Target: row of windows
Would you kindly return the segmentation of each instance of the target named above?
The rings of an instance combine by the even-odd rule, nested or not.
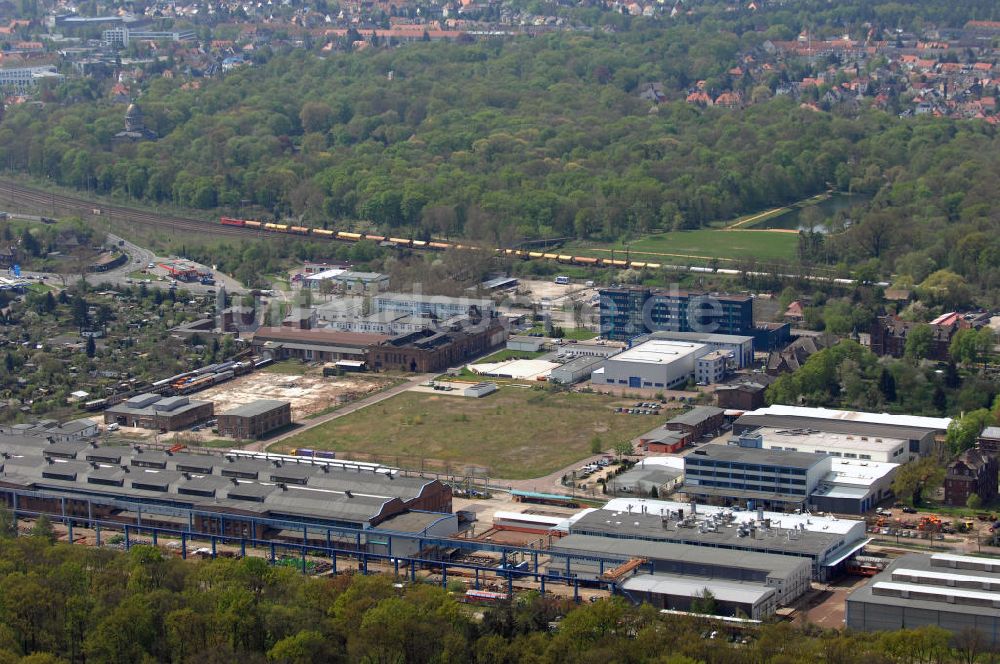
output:
[[[730,488],[741,491],[754,491],[764,493],[781,493],[805,496],[806,490],[787,487],[776,487],[772,485],[765,485],[751,484],[740,482],[729,482],[718,480],[699,480],[698,486],[704,486],[722,488]]]
[[[771,478],[765,478],[755,475],[748,475],[740,473],[719,472],[696,469],[692,469],[686,474],[690,477],[718,477],[741,480],[753,480],[758,482],[762,482]],[[805,479],[797,479],[781,476],[774,478],[773,484],[787,484],[804,486],[806,482]]]
[[[719,461],[710,459],[700,458],[695,455],[691,455],[684,460],[687,466],[702,466],[711,468],[740,470],[746,472],[764,472],[781,474],[806,475],[807,471],[806,469],[743,463],[739,462],[733,462]]]

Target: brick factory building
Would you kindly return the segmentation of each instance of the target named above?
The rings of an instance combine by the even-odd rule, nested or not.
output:
[[[291,407],[290,402],[277,400],[258,400],[219,415],[217,426],[220,435],[241,439],[255,439],[260,438],[273,431],[289,425],[291,421]]]

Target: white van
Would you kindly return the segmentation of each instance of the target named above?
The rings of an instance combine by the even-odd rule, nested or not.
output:
[[[114,422],[107,425],[107,431],[115,431],[119,430],[120,426],[117,422]]]

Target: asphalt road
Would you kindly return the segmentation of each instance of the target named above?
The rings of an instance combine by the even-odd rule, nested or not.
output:
[[[165,259],[157,256],[153,252],[116,235],[108,233],[107,244],[117,246],[128,254],[129,261],[121,266],[105,272],[95,273],[62,275],[54,273],[23,271],[22,277],[32,280],[40,280],[51,285],[70,285],[85,276],[89,283],[108,283],[120,288],[137,284],[142,280],[131,278],[131,274],[137,271],[147,269],[149,264],[155,264]],[[178,283],[177,287],[194,294],[203,295],[213,292],[223,283],[230,294],[241,294],[246,292],[242,284],[227,276],[216,272],[216,285],[208,285],[197,283]],[[161,268],[154,268],[146,280],[146,287],[168,289],[173,285]]]

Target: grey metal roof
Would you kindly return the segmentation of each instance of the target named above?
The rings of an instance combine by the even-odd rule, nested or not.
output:
[[[662,484],[672,481],[685,474],[677,469],[661,465],[652,465],[647,467],[636,467],[615,477],[611,481],[617,485],[628,485],[643,482]]]
[[[57,460],[49,464],[41,454],[46,442],[34,437],[10,436],[0,442],[0,450],[9,456],[0,460],[0,481],[12,485],[71,494],[78,492],[132,500],[155,500],[156,504],[216,511],[228,510],[274,517],[308,517],[318,522],[329,521],[356,523],[363,527],[375,523],[386,515],[406,510],[406,501],[417,498],[438,481],[417,477],[401,477],[390,473],[350,470],[303,459],[302,463],[285,461],[279,468],[266,459],[237,458],[233,461],[210,455],[175,454],[122,447],[104,448],[80,444],[79,460]],[[284,490],[271,480],[271,471],[304,479],[307,487],[288,483]],[[88,455],[107,454],[120,458],[120,463],[91,463],[82,460]],[[258,473],[260,480],[221,477],[223,468],[244,473]],[[181,472],[181,468],[199,468],[208,467],[208,472]],[[159,464],[154,468],[133,465],[135,461]],[[106,482],[119,478],[124,482],[120,487]],[[96,484],[89,481],[90,477],[100,481]]]
[[[251,417],[265,414],[282,407],[286,405],[290,406],[290,402],[281,400],[261,399],[248,404],[243,405],[222,414],[228,416],[234,416]]]
[[[920,440],[929,434],[933,434],[937,430],[901,425],[863,422],[852,420],[842,420],[814,417],[806,417],[770,414],[758,415],[744,414],[735,421],[734,430],[738,429],[767,427],[782,429],[809,429],[834,433],[854,434],[875,437],[897,438],[907,440]]]
[[[586,356],[580,356],[552,370],[555,371],[561,371],[572,372],[581,371],[602,363],[606,359],[602,357]]]
[[[685,438],[687,434],[675,431],[668,430],[658,427],[637,437],[637,440],[647,440],[651,442],[668,443],[677,442]]]
[[[171,410],[164,410],[156,407],[161,405],[161,402],[155,402],[148,406],[137,408],[128,406],[126,402],[110,407],[104,412],[114,414],[126,414],[136,416],[154,416],[159,415],[171,417],[211,403],[210,401],[190,400],[187,403],[180,405],[173,406]]]
[[[714,579],[708,580],[701,577],[694,577],[670,574],[644,574],[628,578],[621,586],[626,590],[636,592],[647,592],[675,596],[694,596],[708,588],[716,599],[720,601],[754,605],[777,593],[775,589],[762,584],[744,583]]]
[[[692,426],[696,426],[701,424],[706,420],[710,418],[724,413],[723,409],[711,406],[697,406],[692,409],[684,413],[682,413],[670,419],[667,424],[682,424]]]
[[[991,439],[1000,439],[1000,427],[995,426],[991,426],[983,429],[980,435],[980,438]]]
[[[686,464],[697,465],[698,460],[705,459],[720,462],[738,463],[777,467],[786,467],[808,469],[821,462],[827,461],[827,456],[813,453],[768,449],[742,447],[735,445],[708,444],[699,448],[685,458]]]
[[[986,578],[1000,583],[1000,573],[978,570],[965,570],[931,566],[932,557],[924,554],[908,554],[896,559],[882,572],[873,577],[868,583],[852,592],[846,599],[847,603],[865,603],[865,604],[923,609],[937,612],[1000,617],[1000,607],[993,607],[981,604],[974,605],[948,602],[946,596],[940,601],[924,599],[905,598],[888,595],[876,595],[873,591],[876,583],[893,583],[893,571],[897,569],[944,572],[949,570]],[[927,583],[936,579],[922,574],[922,583],[917,584],[909,583],[905,584],[917,591],[942,588],[951,593],[962,592],[958,588],[948,587],[947,582],[939,583]],[[988,594],[1000,602],[1000,592],[992,592]]]
[[[378,525],[380,529],[408,533],[423,533],[426,529],[440,521],[447,518],[456,518],[449,515],[443,515],[439,513],[413,511],[390,517]]]
[[[637,338],[633,343],[638,343],[650,339],[656,339],[686,341],[708,344],[712,343],[719,344],[728,344],[741,345],[748,342],[752,343],[754,337],[748,336],[693,332],[667,331],[655,331]]]
[[[621,539],[584,535],[569,535],[553,542],[551,548],[552,552],[589,553],[604,556],[620,556],[624,558],[640,557],[655,561],[660,560],[683,561],[713,567],[760,570],[775,578],[786,578],[810,563],[801,557],[770,553],[715,548],[668,542],[656,542],[634,539]]]

